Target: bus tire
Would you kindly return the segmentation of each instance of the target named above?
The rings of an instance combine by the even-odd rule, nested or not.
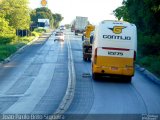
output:
[[[95,73],[92,73],[92,78],[93,80],[97,80],[99,77],[100,76]]]
[[[128,83],[131,83],[132,79],[132,77],[125,77],[125,81]]]
[[[87,61],[87,58],[83,57],[83,60],[86,61]]]

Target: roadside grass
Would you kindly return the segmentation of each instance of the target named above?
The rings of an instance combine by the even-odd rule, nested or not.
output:
[[[138,32],[138,54],[136,63],[145,68],[154,74],[159,78],[160,78],[160,46],[159,48],[160,44],[160,36],[159,34],[153,35],[148,35]]]
[[[18,49],[32,41],[35,37],[37,37],[41,36],[44,32],[49,32],[44,29],[35,29],[31,34],[32,36],[19,37],[14,35],[8,35],[0,36],[0,61],[3,61],[12,54],[16,52]]]
[[[146,56],[144,57],[139,57],[137,60],[137,64],[138,64],[143,67],[145,68],[156,75],[159,79],[160,77],[160,56],[156,57],[158,56]]]
[[[31,37],[17,37],[14,39],[10,41],[12,42],[4,44],[0,43],[0,61],[2,61],[6,58],[10,56],[12,54],[16,52],[17,50],[31,41],[36,37],[33,36],[29,36]]]
[[[2,61],[6,58],[8,57],[15,52],[16,52],[17,49],[15,45],[0,45],[0,61]]]

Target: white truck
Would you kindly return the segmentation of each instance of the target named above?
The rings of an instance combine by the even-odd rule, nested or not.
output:
[[[88,19],[89,18],[85,17],[76,16],[75,25],[75,35],[78,35],[79,33],[83,33],[85,29],[85,28],[88,24]]]

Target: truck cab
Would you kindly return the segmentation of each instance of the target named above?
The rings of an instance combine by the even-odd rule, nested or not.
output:
[[[83,50],[83,60],[85,61],[89,60],[90,61],[91,60],[92,50],[92,42],[90,41],[93,41],[93,34],[90,33],[94,30],[95,27],[94,26],[90,24],[90,25],[87,26],[84,33],[85,33],[82,37],[83,42],[82,46]]]

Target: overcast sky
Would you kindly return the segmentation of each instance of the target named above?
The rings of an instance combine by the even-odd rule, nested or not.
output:
[[[76,16],[81,16],[88,17],[90,22],[94,24],[96,24],[103,20],[112,20],[116,19],[113,14],[112,15],[113,10],[122,5],[122,1],[124,0],[47,0],[48,3],[47,6],[53,13],[60,13],[64,17],[64,21],[63,19],[62,24],[71,23]],[[30,2],[30,8],[35,9],[33,8],[41,7],[41,3],[40,5],[41,0],[29,0]]]

